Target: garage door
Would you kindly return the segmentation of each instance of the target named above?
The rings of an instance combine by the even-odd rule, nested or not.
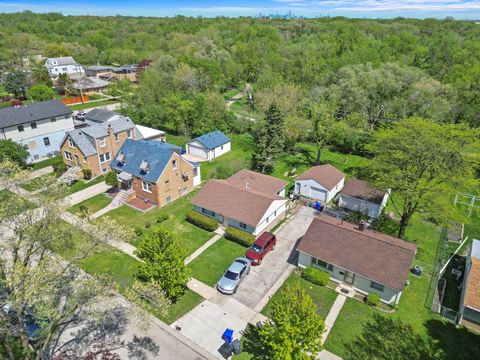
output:
[[[310,198],[319,200],[326,201],[327,193],[325,190],[319,188],[313,187],[311,187],[310,190]]]
[[[189,145],[189,154],[203,158],[207,158],[207,151],[206,149],[191,145]]]

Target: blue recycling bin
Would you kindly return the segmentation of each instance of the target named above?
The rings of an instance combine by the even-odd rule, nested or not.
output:
[[[222,336],[222,341],[223,339],[226,343],[231,344],[233,340],[233,334],[234,330],[232,329],[227,328],[224,332]]]
[[[316,210],[320,211],[322,210],[322,206],[320,202],[318,201],[316,201],[315,206]]]

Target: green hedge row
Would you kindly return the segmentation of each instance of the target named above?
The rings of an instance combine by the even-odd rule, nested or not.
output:
[[[309,266],[309,267],[304,268],[302,272],[301,277],[306,280],[320,286],[325,286],[329,283],[330,277],[329,273],[320,270]]]
[[[186,217],[187,221],[199,227],[211,232],[215,231],[218,227],[219,225],[218,221],[215,220],[207,216],[201,214],[193,210],[192,210],[187,213]]]
[[[249,233],[239,229],[232,227],[227,227],[225,231],[225,238],[245,246],[249,246],[253,244],[255,240],[255,236]]]

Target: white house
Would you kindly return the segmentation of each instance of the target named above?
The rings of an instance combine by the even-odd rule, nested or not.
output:
[[[416,253],[416,245],[384,234],[367,229],[363,226],[355,225],[326,215],[322,215],[315,218],[297,247],[299,253],[298,266],[303,268],[310,266],[317,268],[328,273],[333,281],[340,283],[344,286],[365,295],[372,292],[376,293],[384,303],[397,304],[405,286],[411,265]]]
[[[45,66],[48,70],[50,76],[55,78],[59,76],[60,74],[75,75],[81,76],[85,74],[83,67],[72,58],[74,57],[67,56],[69,57],[49,58],[46,59]]]
[[[30,155],[27,159],[28,163],[37,161],[57,155],[66,132],[74,129],[74,124],[71,110],[58,100],[51,100],[25,105],[14,106],[8,108],[0,109],[0,139],[10,139],[15,142],[21,144],[26,145]]]
[[[462,290],[460,305],[460,313],[461,315],[460,322],[465,325],[469,325],[468,321],[476,325],[480,325],[480,241],[474,239],[472,245],[469,256],[467,258],[466,266]]]
[[[202,158],[202,159],[211,160],[228,152],[231,150],[231,140],[223,132],[219,131],[216,131],[203,135],[192,140],[186,144],[186,152],[191,155]]]
[[[339,191],[341,191],[344,185],[345,175],[333,166],[328,164],[312,167],[297,177],[295,181],[294,190],[294,194],[315,200],[319,200],[325,202],[331,201]]]
[[[271,228],[281,220],[286,212],[288,200],[284,197],[285,193],[285,188],[288,182],[269,176],[243,169],[226,180],[209,180],[202,189],[191,199],[195,211],[218,220],[226,227],[231,226],[245,231],[257,236]]]
[[[364,181],[356,179],[350,179],[345,185],[338,197],[338,206],[349,210],[361,212],[372,218],[378,218],[386,205],[390,194],[390,188],[386,191],[381,191],[374,188]]]

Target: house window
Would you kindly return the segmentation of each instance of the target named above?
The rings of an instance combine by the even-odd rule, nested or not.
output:
[[[331,271],[333,270],[333,265],[326,262],[322,260],[312,257],[311,261],[311,265],[315,267],[320,267],[328,270]]]
[[[114,134],[115,142],[119,142],[120,138],[119,140],[119,134]]]
[[[105,162],[110,160],[110,156],[109,152],[108,152],[104,154],[100,154],[99,157],[101,163]]]
[[[44,137],[46,138],[43,138],[44,144],[45,146],[49,146],[50,145],[50,141],[48,137]]]
[[[31,128],[32,129],[36,129],[37,127],[37,126],[36,122],[33,122],[30,124]]]
[[[277,215],[277,210],[275,210],[273,216],[276,217]]]
[[[108,170],[108,168],[102,168],[102,173],[106,173]]]
[[[142,181],[142,189],[147,192],[151,193],[152,191],[152,184],[148,182],[144,181]]]
[[[173,170],[176,170],[177,168],[177,160],[173,160],[172,163]]]
[[[269,217],[266,218],[266,223],[269,223]]]
[[[19,132],[23,132],[24,130],[24,126],[22,125],[18,125],[17,128]]]
[[[127,138],[131,138],[132,137],[131,130],[128,130],[127,133]]]
[[[224,148],[224,146],[222,144],[220,148],[222,151]]]
[[[247,229],[247,225],[243,223],[239,223],[239,227],[243,229]]]
[[[65,114],[64,119],[68,119],[69,117],[70,116],[66,115]]]
[[[50,121],[51,122],[56,122],[56,119],[55,118],[51,118]]]
[[[72,154],[70,152],[66,151],[64,153],[65,159],[70,160],[72,160]]]
[[[171,201],[171,196],[167,196],[166,199],[166,203],[172,202]]]
[[[384,285],[377,283],[373,281],[371,281],[370,287],[373,289],[377,290],[381,292],[383,292],[384,288]]]
[[[75,148],[75,145],[72,139],[70,138],[68,139],[69,145],[71,148]]]
[[[194,177],[198,176],[198,169],[196,166],[193,170],[193,175]]]
[[[101,138],[99,139],[100,147],[105,147],[106,145],[106,143],[105,138]]]
[[[215,212],[209,210],[204,208],[202,208],[202,213],[208,215],[212,217],[215,217],[216,216]]]

